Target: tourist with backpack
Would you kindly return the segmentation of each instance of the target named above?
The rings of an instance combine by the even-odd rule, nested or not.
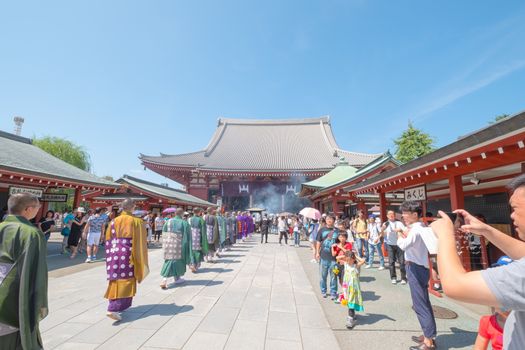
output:
[[[335,243],[338,233],[337,229],[334,226],[335,219],[333,214],[326,215],[326,226],[318,230],[316,249],[316,258],[319,262],[320,266],[320,287],[323,298],[327,298],[327,285],[326,280],[329,275],[330,281],[330,294],[333,301],[337,300],[337,277],[333,270],[336,265],[335,257],[332,254],[332,247]]]

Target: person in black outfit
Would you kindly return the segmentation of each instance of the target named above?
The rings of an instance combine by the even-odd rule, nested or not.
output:
[[[39,220],[38,226],[44,235],[46,241],[48,241],[50,236],[51,232],[55,225],[55,221],[54,218],[55,212],[51,210],[49,210],[44,217]]]
[[[265,243],[267,243],[268,237],[269,225],[270,223],[266,214],[265,214],[261,222],[260,230],[261,234],[261,243],[263,243],[263,236],[265,239]]]
[[[70,233],[68,240],[68,245],[72,252],[70,258],[73,259],[76,257],[79,242],[81,238],[82,232],[86,224],[87,218],[85,214],[85,209],[81,207],[77,209],[74,220],[72,222]]]

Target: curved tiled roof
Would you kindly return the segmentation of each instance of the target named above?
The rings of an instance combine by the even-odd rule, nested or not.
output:
[[[49,178],[76,183],[109,187],[118,187],[118,184],[98,177],[90,173],[80,169],[55,157],[39,148],[33,145],[30,139],[0,131],[0,169],[8,170],[25,174]]]
[[[124,175],[121,179],[117,180],[118,183],[126,183],[139,189],[146,192],[168,198],[177,201],[188,204],[200,206],[217,206],[212,203],[193,196],[186,192],[181,190],[168,187],[133,177],[128,175]]]
[[[291,171],[330,170],[337,164],[341,155],[354,167],[362,167],[382,155],[344,151],[340,149],[335,140],[330,123],[329,117],[307,119],[271,120],[219,119],[218,126],[207,147],[203,150],[191,153],[172,155],[151,156],[141,155],[140,158],[144,164],[154,164],[177,167],[194,167],[204,170]]]

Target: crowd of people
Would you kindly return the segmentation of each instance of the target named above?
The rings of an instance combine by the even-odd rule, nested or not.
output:
[[[375,252],[379,261],[378,271],[385,269],[383,250],[388,252],[391,284],[408,284],[414,312],[424,334],[411,339],[416,343],[411,349],[427,350],[436,348],[436,323],[429,297],[428,284],[433,265],[425,235],[436,234],[438,243],[437,268],[444,293],[453,299],[494,307],[494,314],[482,318],[474,349],[499,348],[512,350],[525,349],[525,174],[515,179],[509,186],[511,193],[512,220],[519,239],[499,231],[465,210],[457,210],[454,214],[439,212],[439,218],[427,226],[422,220],[422,210],[420,202],[404,202],[400,207],[401,221],[392,210],[387,213],[388,220],[383,223],[373,217],[365,218],[363,211],[353,218],[342,219],[328,213],[319,220],[309,220],[298,216],[276,218],[280,241],[291,233],[295,238],[306,232],[312,245],[313,260],[319,264],[321,295],[348,308],[346,325],[350,330],[358,324],[356,313],[365,310],[359,281],[361,268],[373,268]],[[187,268],[197,274],[202,262],[214,263],[239,240],[244,240],[255,232],[255,221],[251,215],[244,213],[221,213],[213,208],[197,209],[190,215],[179,208],[163,217],[136,212],[134,200],[124,200],[118,213],[108,213],[101,208],[90,212],[82,208],[62,216],[62,230],[65,235],[64,246],[73,247],[71,255],[77,254],[79,241],[85,239],[87,262],[95,260],[100,242],[104,245],[108,285],[105,296],[109,301],[106,315],[116,321],[121,320],[121,313],[130,307],[139,283],[149,274],[148,253],[148,240],[162,240],[164,262],[159,272],[161,289],[168,289],[171,277],[174,284],[181,284]],[[43,347],[37,324],[47,315],[47,280],[46,239],[55,222],[55,213],[49,211],[39,223],[31,222],[41,208],[38,198],[28,192],[11,195],[8,201],[8,214],[0,225],[0,341],[3,349],[38,349]],[[501,259],[498,267],[468,272],[463,268],[456,246],[458,234],[482,236],[509,256]],[[265,242],[273,222],[266,215],[260,220],[261,243]],[[399,265],[401,280],[397,280],[396,261]]]

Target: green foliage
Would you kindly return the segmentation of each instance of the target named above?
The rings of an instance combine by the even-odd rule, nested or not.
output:
[[[45,137],[33,139],[33,144],[50,154],[74,166],[86,171],[91,171],[91,161],[88,153],[84,149],[83,147],[79,146],[68,140],[56,137],[45,136]]]
[[[394,141],[396,147],[395,156],[400,162],[405,163],[427,154],[435,150],[434,139],[428,134],[419,129],[414,128],[413,124],[409,121],[407,130],[404,131],[401,136]]]
[[[499,121],[505,119],[509,117],[509,115],[507,114],[502,114],[497,116],[496,116],[493,121],[489,121],[489,124],[494,124]]]

